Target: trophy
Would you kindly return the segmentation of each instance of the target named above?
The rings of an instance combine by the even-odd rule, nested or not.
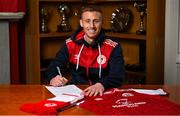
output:
[[[71,31],[71,27],[68,20],[68,17],[70,13],[70,9],[67,5],[63,4],[62,4],[60,5],[59,5],[57,10],[60,15],[62,15],[62,19],[61,22],[57,27],[57,31],[60,32],[67,32]]]
[[[47,21],[48,16],[48,12],[46,8],[41,8],[40,14],[41,20],[41,28],[40,28],[42,33],[47,33],[48,32]]]
[[[142,4],[144,3],[140,4],[134,3],[134,7],[136,8],[139,13],[140,11],[140,25],[139,30],[136,31],[136,34],[145,35],[146,33],[146,31],[144,27],[144,18],[146,14],[146,4]]]

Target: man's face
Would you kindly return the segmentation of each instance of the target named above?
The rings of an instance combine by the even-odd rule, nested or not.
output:
[[[87,41],[93,41],[93,39],[97,37],[101,30],[102,24],[102,14],[98,12],[94,11],[90,12],[91,11],[86,11],[88,12],[84,12],[82,15],[82,19],[81,17],[80,23],[81,27],[83,27],[85,34],[85,38],[89,40]]]

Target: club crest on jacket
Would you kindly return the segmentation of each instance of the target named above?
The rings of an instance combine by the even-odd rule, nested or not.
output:
[[[106,61],[106,57],[103,55],[99,55],[97,58],[98,65],[99,64],[104,64]]]

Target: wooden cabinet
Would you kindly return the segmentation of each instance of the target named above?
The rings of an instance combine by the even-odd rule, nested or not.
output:
[[[131,71],[127,71],[127,77],[134,78],[145,77],[145,83],[152,84],[163,84],[164,68],[164,43],[165,5],[165,0],[90,0],[86,0],[92,4],[98,4],[101,8],[103,12],[104,19],[103,28],[107,29],[107,30],[111,29],[110,22],[109,22],[113,11],[117,8],[122,7],[126,7],[130,9],[132,13],[132,21],[130,27],[127,32],[123,33],[115,33],[111,31],[107,32],[107,35],[115,38],[119,40],[122,46],[123,50],[124,57],[126,64],[143,64],[145,68],[140,71],[136,72]],[[26,28],[26,65],[27,83],[41,83],[41,79],[42,75],[41,72],[44,68],[42,61],[52,59],[56,54],[65,39],[70,36],[73,31],[76,29],[79,24],[78,18],[75,14],[79,14],[79,8],[83,6],[85,0],[28,0],[27,3]],[[57,6],[62,3],[67,4],[71,9],[71,15],[68,19],[72,28],[72,32],[61,32],[57,32],[57,26],[60,22],[62,17],[58,14],[57,10]],[[140,20],[139,14],[134,6],[134,2],[139,2],[142,1],[147,4],[147,14],[145,18],[145,27],[147,32],[146,35],[138,35],[134,32],[139,28]],[[47,23],[49,31],[48,33],[41,33],[40,28],[40,10],[42,7],[47,8],[49,13]]]

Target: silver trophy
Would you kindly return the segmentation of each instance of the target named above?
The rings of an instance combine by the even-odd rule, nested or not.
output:
[[[47,33],[48,31],[47,23],[48,17],[48,10],[45,8],[41,8],[40,14],[41,18],[41,26],[40,30],[41,28],[41,33]]]
[[[67,5],[63,4],[59,5],[57,10],[58,12],[62,17],[61,23],[57,26],[57,31],[60,32],[67,32],[71,31],[71,26],[70,26],[68,18],[70,13],[70,9]]]
[[[146,14],[146,8],[147,8],[146,4],[143,3],[141,4],[134,3],[134,6],[140,14],[140,24],[139,28],[136,32],[136,34],[145,35],[146,33],[146,31],[144,27],[144,18]]]

